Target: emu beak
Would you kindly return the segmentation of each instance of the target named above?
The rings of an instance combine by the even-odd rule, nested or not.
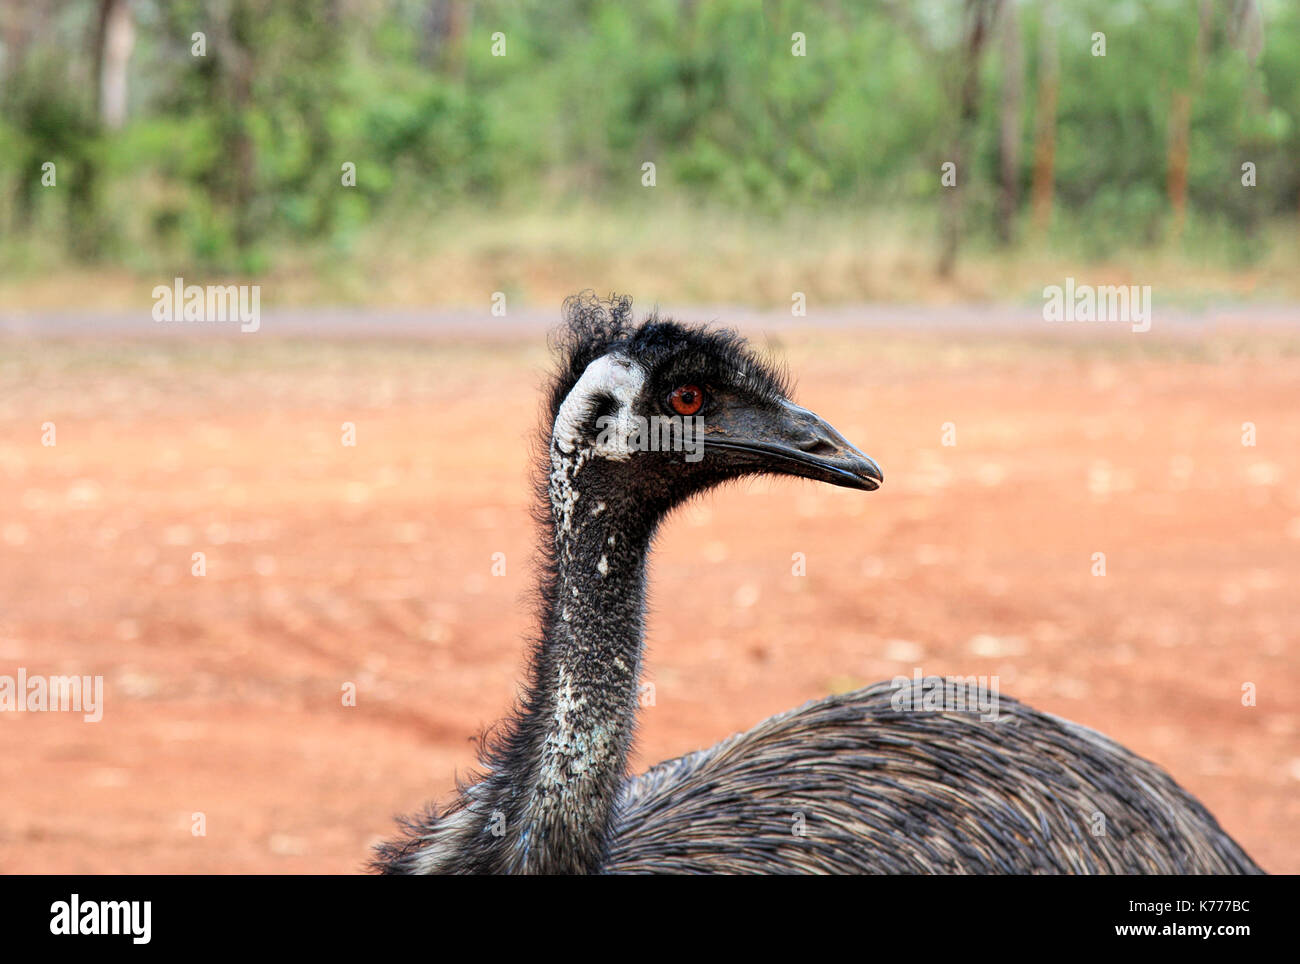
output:
[[[725,421],[705,428],[705,447],[715,447],[749,454],[757,459],[764,471],[808,478],[836,485],[870,491],[877,489],[884,480],[882,471],[876,462],[843,437],[834,427],[813,412],[783,400],[776,412],[752,410],[734,414]]]

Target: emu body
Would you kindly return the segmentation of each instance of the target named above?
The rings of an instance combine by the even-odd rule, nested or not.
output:
[[[1131,874],[1257,873],[1258,869],[1198,802],[1159,768],[1099,733],[1001,697],[998,723],[987,722],[974,712],[894,710],[892,685],[881,683],[859,691],[814,702],[772,718],[712,748],[659,765],[626,784],[605,870],[614,873],[901,873],[1002,874],[1010,873]]]
[[[388,873],[874,872],[887,873],[1251,873],[1260,871],[1203,807],[1161,770],[1097,733],[1002,697],[996,722],[972,712],[897,708],[889,683],[807,704],[706,749],[629,778],[626,764],[634,733],[644,634],[646,562],[657,527],[672,509],[699,492],[748,474],[787,474],[870,491],[884,479],[878,467],[819,417],[789,402],[786,382],[730,332],[686,327],[653,318],[636,327],[626,298],[609,304],[580,296],[569,300],[546,417],[537,486],[543,553],[539,623],[519,704],[485,742],[484,776],[463,785],[451,806],[406,821],[406,836],[379,848],[374,866]],[[641,447],[629,426],[654,415],[702,417],[705,456],[697,461]]]

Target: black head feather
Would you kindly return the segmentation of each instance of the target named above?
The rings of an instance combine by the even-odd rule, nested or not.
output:
[[[756,353],[741,334],[730,328],[681,324],[652,313],[638,326],[634,321],[630,296],[614,295],[602,301],[589,289],[564,300],[563,322],[549,337],[558,364],[548,394],[546,438],[562,403],[592,361],[615,350],[635,360],[659,382],[669,386],[688,379],[724,385],[751,395],[757,400],[773,402],[790,396],[791,382],[786,367]]]

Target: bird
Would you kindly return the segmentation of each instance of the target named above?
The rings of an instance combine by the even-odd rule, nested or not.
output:
[[[660,524],[690,498],[724,483],[764,474],[790,476],[871,492],[885,481],[879,466],[818,415],[792,402],[789,374],[728,327],[683,324],[653,312],[637,323],[629,296],[598,297],[589,290],[569,297],[551,341],[556,359],[538,438],[535,517],[542,533],[536,633],[528,647],[526,677],[514,708],[480,740],[481,772],[460,780],[451,802],[402,819],[399,836],[375,847],[371,868],[385,874],[853,873],[894,874],[1263,873],[1197,800],[1158,767],[1099,733],[997,694],[993,714],[966,698],[963,678],[897,679],[807,703],[705,749],[630,775],[627,767],[638,715],[645,629],[647,558]]]

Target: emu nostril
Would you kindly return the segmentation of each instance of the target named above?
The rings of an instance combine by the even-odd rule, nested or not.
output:
[[[796,443],[797,447],[802,451],[814,455],[827,457],[836,454],[837,450],[835,446],[823,438],[811,436]]]

